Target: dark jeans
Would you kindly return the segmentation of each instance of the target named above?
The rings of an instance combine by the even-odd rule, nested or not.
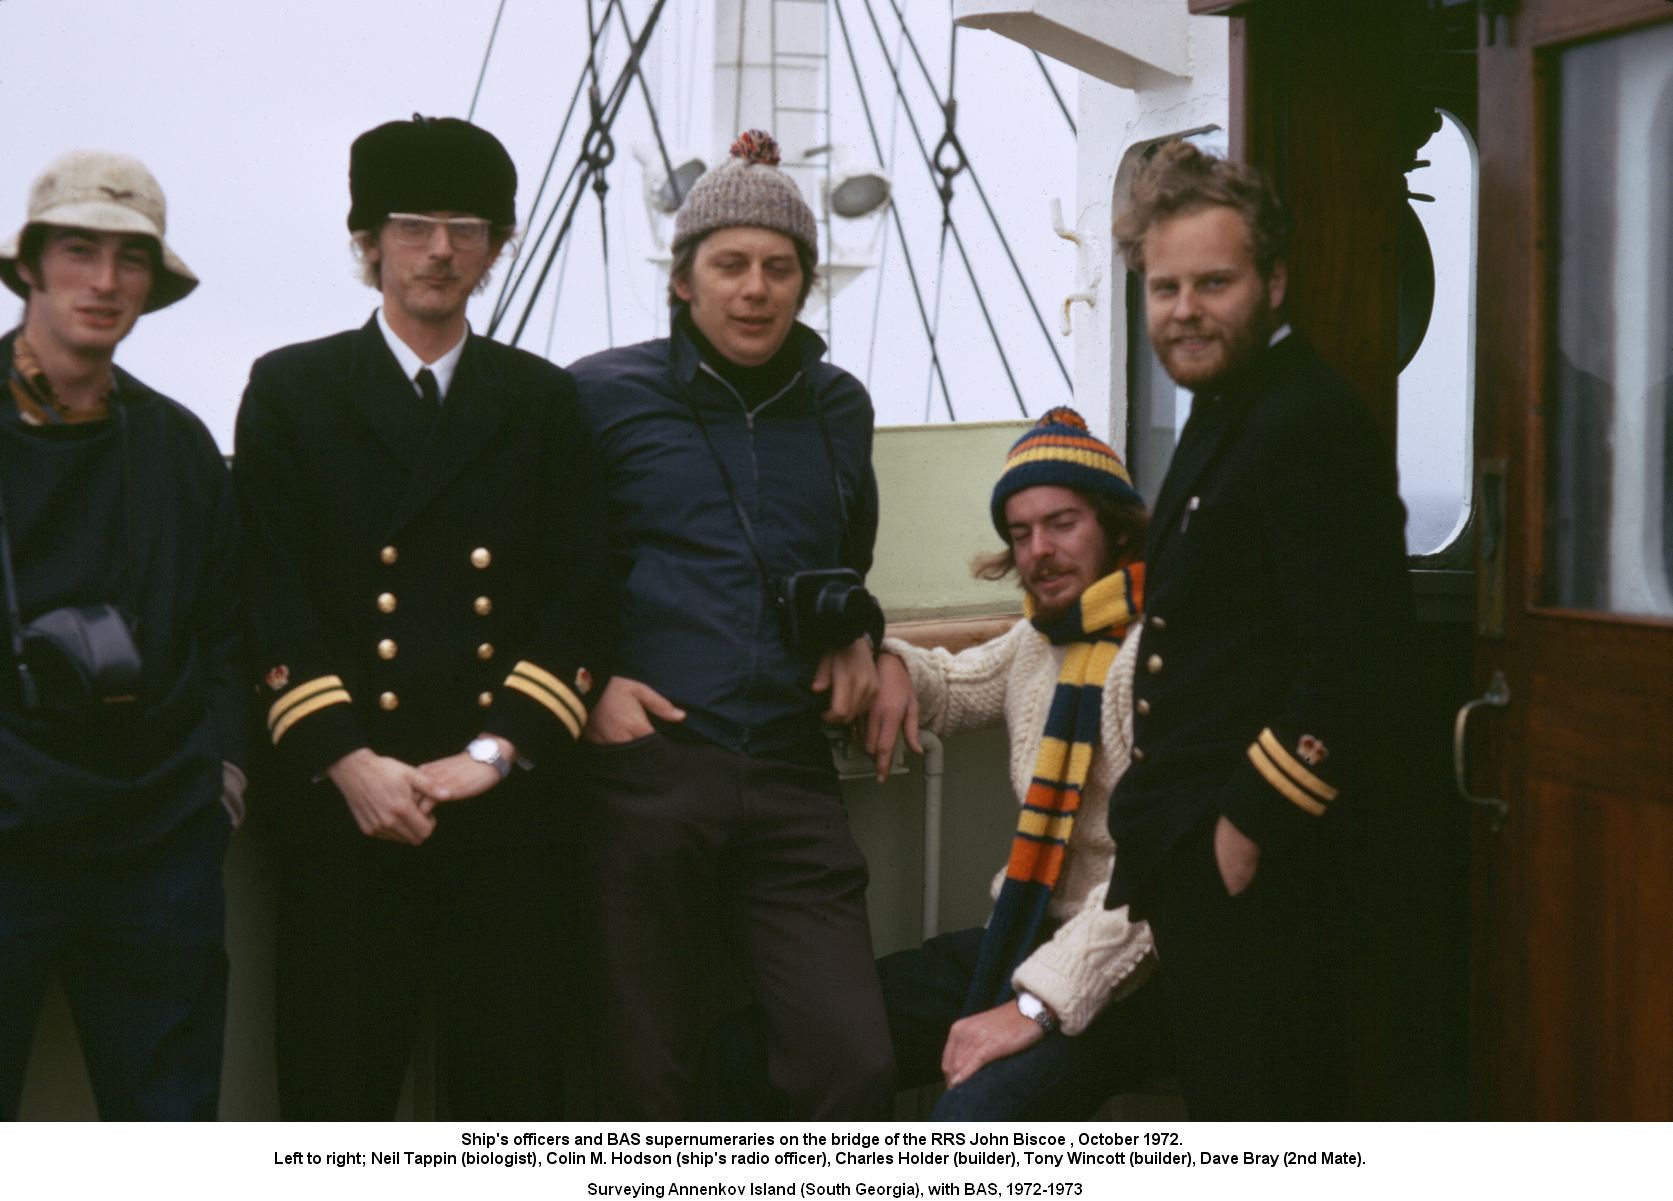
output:
[[[781,1113],[796,1118],[859,1119],[885,1116],[893,1090],[888,1034],[872,954],[864,896],[869,874],[852,836],[833,770],[748,757],[655,734],[620,747],[585,746],[588,806],[586,891],[594,921],[588,989],[598,1117],[684,1120],[696,1114],[705,985],[714,979],[717,935],[728,943],[749,990],[764,1015],[763,1075]]]
[[[1304,858],[1264,854],[1252,884],[1235,898],[1228,896],[1217,872],[1210,825],[1183,842],[1131,909],[1149,922],[1156,941],[1176,1065],[1190,1117],[1211,1120],[1337,1120],[1352,1117],[1351,960],[1354,905],[1350,888],[1322,857]]]
[[[419,848],[364,837],[335,788],[325,782],[291,798],[283,819],[276,1023],[281,1116],[288,1120],[385,1120],[394,1117],[426,997],[435,997],[440,1073],[448,1118],[460,1121],[554,1119],[562,1116],[560,973],[569,919],[557,921],[555,890],[565,864],[539,811],[561,800],[546,793],[561,782],[516,772],[486,795],[439,808],[437,831]]]
[[[1166,1022],[1159,989],[1146,986],[1108,1007],[1084,1032],[1072,1037],[1053,1031],[1024,1051],[992,1062],[937,1100],[930,1115],[936,1121],[1085,1120],[1107,1097],[1144,1086],[1166,1067]],[[942,1056],[952,1024],[959,1018],[974,971],[983,932],[979,927],[936,936],[917,949],[896,952],[877,961],[901,1088],[940,1082]],[[764,1040],[759,1011],[752,1008],[732,1012],[716,1029],[705,1059],[703,1088],[708,1118],[737,1120],[778,1117],[770,1090],[764,1089]]]
[[[1056,1030],[1020,1053],[993,1061],[936,1101],[930,1116],[938,1120],[1085,1120],[1107,1097],[1144,1086],[1165,1068],[1165,1021],[1159,989],[1143,985],[1135,993],[1109,1005],[1087,1029],[1072,1037]],[[937,935],[918,949],[898,952],[878,961],[901,1086],[910,1087],[941,1081],[941,1058],[951,1026],[960,1017],[984,931],[978,928]]]
[[[98,857],[66,856],[39,844],[0,843],[0,1118],[15,1119],[45,983],[51,971],[59,972],[82,1047],[100,1117],[109,1120],[213,1120],[219,1096],[227,984],[222,864],[230,833],[228,817],[218,803],[200,810],[153,847]]]

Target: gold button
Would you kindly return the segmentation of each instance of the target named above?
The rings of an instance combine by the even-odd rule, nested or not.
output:
[[[1163,658],[1158,654],[1152,654],[1148,659],[1146,665],[1148,671],[1152,674],[1157,674],[1161,672],[1163,668]]]
[[[487,548],[479,547],[470,552],[470,560],[473,566],[479,569],[485,569],[490,566],[492,559],[491,552]]]
[[[1149,715],[1151,708],[1150,704],[1147,699],[1140,698],[1136,703],[1136,710],[1138,714],[1142,716]]]
[[[1151,616],[1148,620],[1149,626],[1159,631],[1163,631],[1167,628],[1165,620],[1159,616]]]
[[[397,654],[397,645],[393,640],[387,638],[379,641],[376,648],[378,656],[385,660],[393,660]]]
[[[394,594],[387,592],[379,594],[376,600],[376,605],[379,612],[386,614],[394,612],[397,606],[397,599]]]
[[[486,596],[478,596],[473,603],[473,608],[476,614],[483,616],[489,615],[492,611],[492,602],[490,598]]]
[[[398,552],[396,547],[392,545],[386,545],[380,552],[379,557],[381,562],[385,565],[391,565],[395,564],[398,558]]]
[[[486,708],[492,705],[493,700],[493,696],[491,692],[485,691],[478,695],[477,702],[480,707]]]
[[[386,711],[393,711],[399,706],[399,699],[396,693],[386,691],[379,695],[378,701],[380,708]]]
[[[1141,748],[1133,747],[1131,754],[1132,761],[1142,763],[1145,759],[1145,753]]]
[[[476,652],[479,659],[485,661],[490,660],[494,654],[494,646],[490,643],[484,643],[479,645]]]

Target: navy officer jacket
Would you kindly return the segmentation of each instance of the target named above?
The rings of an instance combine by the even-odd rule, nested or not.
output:
[[[1263,848],[1263,866],[1323,846],[1336,817],[1374,786],[1373,772],[1398,687],[1397,654],[1409,637],[1410,605],[1403,528],[1393,457],[1364,404],[1297,333],[1262,352],[1248,372],[1220,395],[1198,397],[1156,501],[1147,541],[1144,633],[1134,683],[1133,759],[1112,797],[1109,821],[1120,852],[1106,903],[1113,907],[1142,894],[1170,851],[1222,815]]]

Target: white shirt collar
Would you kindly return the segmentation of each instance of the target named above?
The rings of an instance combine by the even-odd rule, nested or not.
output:
[[[428,366],[435,377],[439,396],[445,400],[469,333],[468,327],[457,343],[433,363],[425,364],[418,354],[397,335],[388,324],[380,305],[376,317],[380,331],[406,377],[413,382],[415,391],[419,391],[416,379],[421,368]]]

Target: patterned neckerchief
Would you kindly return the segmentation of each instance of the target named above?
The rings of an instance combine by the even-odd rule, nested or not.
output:
[[[59,399],[51,382],[26,338],[21,334],[14,340],[12,369],[9,380],[10,391],[23,421],[31,425],[48,425],[88,423],[106,419],[110,412],[110,401],[116,389],[114,373],[109,376],[101,398],[94,406],[84,409],[72,409]]]

